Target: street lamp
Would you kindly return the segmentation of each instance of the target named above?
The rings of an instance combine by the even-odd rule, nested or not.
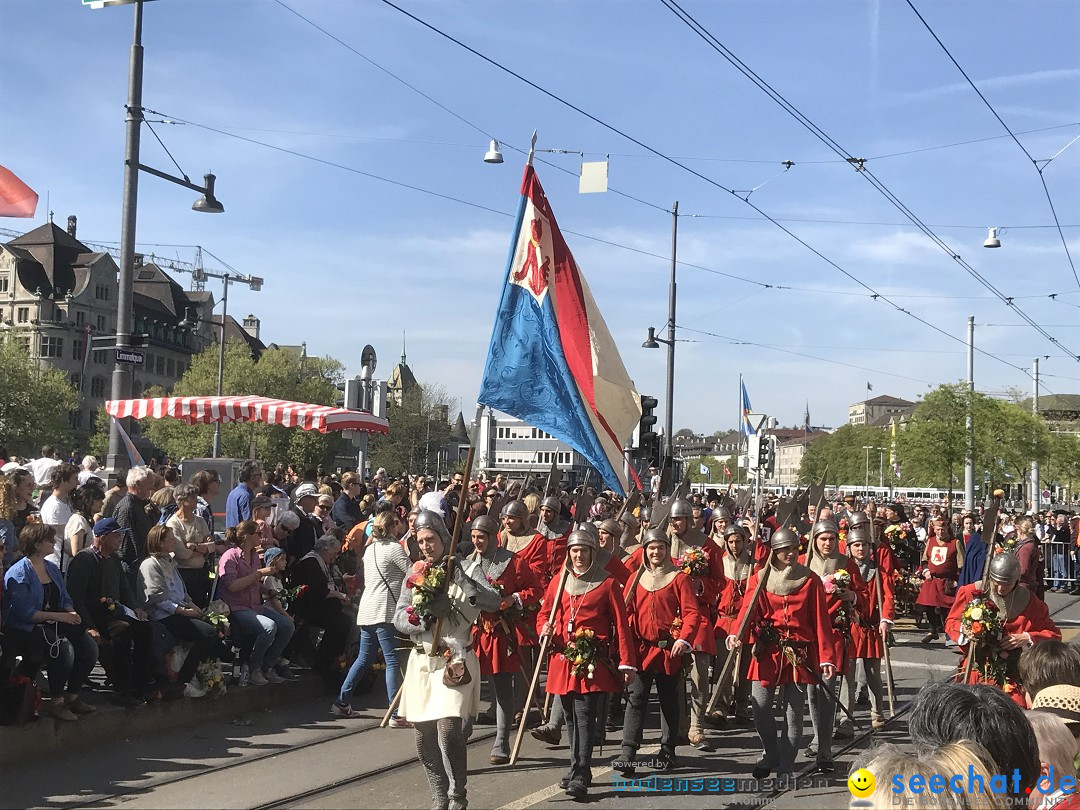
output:
[[[654,328],[649,326],[647,340],[642,344],[642,348],[657,349],[661,343],[667,345],[666,389],[665,413],[664,466],[671,465],[673,456],[673,415],[676,312],[676,270],[678,207],[678,201],[674,201],[672,212],[672,240],[669,294],[669,307],[666,339],[656,337]]]
[[[217,278],[223,280],[222,314],[220,323],[216,324],[212,321],[208,322],[220,328],[218,360],[217,393],[218,398],[223,395],[223,379],[225,348],[225,331],[227,315],[227,307],[228,289],[230,283],[246,283],[252,291],[260,291],[264,280],[260,277],[247,275],[234,272],[216,273],[197,266],[195,273],[195,281],[201,281],[208,277]],[[216,421],[212,449],[212,458],[219,458],[221,449],[221,423]],[[183,328],[193,328],[198,322],[198,317],[192,317],[194,313],[190,313],[178,324]]]
[[[129,63],[129,85],[125,119],[126,137],[119,275],[118,279],[116,347],[117,351],[132,349],[134,265],[139,170],[199,192],[203,195],[192,207],[197,212],[222,213],[224,208],[214,195],[214,175],[205,175],[206,186],[201,187],[191,183],[187,177],[179,178],[141,164],[139,159],[141,130],[143,119],[142,95],[143,73],[143,49],[141,41],[143,14],[143,1],[137,0],[134,4],[134,30]],[[120,423],[114,419],[110,425],[107,467],[115,470],[126,465],[126,455],[120,432]],[[115,401],[130,397],[131,377],[123,364],[117,361],[112,375],[111,386],[111,399]]]

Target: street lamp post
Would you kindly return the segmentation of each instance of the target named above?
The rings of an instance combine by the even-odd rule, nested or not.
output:
[[[883,479],[883,457],[885,449],[880,447],[876,449],[879,451],[879,488],[884,488]]]
[[[665,407],[664,465],[671,465],[673,461],[673,416],[676,314],[677,290],[676,274],[677,262],[678,201],[674,201],[672,212],[672,241],[668,307],[667,338],[656,338],[654,327],[649,327],[647,340],[641,345],[645,348],[658,348],[661,343],[667,346],[666,388]]]
[[[139,171],[144,171],[190,189],[201,192],[203,196],[192,206],[193,210],[209,213],[222,213],[224,209],[214,196],[214,175],[206,174],[204,188],[193,184],[186,176],[178,178],[140,163],[140,142],[143,117],[142,95],[143,75],[143,49],[142,45],[143,1],[136,0],[134,12],[134,30],[129,63],[129,83],[125,117],[126,139],[117,305],[117,318],[115,348],[118,353],[132,350],[134,265]],[[114,419],[110,424],[109,444],[106,465],[113,470],[126,466],[126,453],[121,437],[119,421]],[[116,361],[111,382],[111,399],[115,401],[129,398],[131,390],[131,376],[122,362]]]
[[[869,453],[872,448],[871,446],[862,446],[866,453],[865,482],[864,487],[867,498],[869,498]]]

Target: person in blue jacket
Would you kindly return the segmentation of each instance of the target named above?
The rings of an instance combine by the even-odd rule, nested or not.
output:
[[[963,538],[965,548],[963,565],[958,577],[958,587],[974,583],[981,582],[987,551],[987,545],[982,540],[981,534],[974,529],[974,518],[970,515],[964,515],[962,524]],[[991,529],[991,538],[994,533]]]
[[[52,526],[32,522],[23,528],[19,537],[22,556],[5,574],[2,606],[4,637],[4,658],[10,661],[21,654],[22,660],[15,673],[33,681],[43,665],[47,668],[51,701],[49,709],[52,716],[60,720],[75,721],[79,715],[94,712],[96,707],[81,700],[79,693],[97,661],[98,651],[96,643],[88,634],[66,588],[59,567],[44,558],[53,551],[55,531]]]

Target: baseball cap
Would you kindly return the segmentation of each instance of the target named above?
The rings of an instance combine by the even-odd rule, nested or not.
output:
[[[270,547],[264,551],[264,561],[266,565],[270,564],[278,557],[285,552],[279,547]]]
[[[294,491],[293,495],[295,501],[298,501],[305,497],[317,497],[319,494],[318,488],[314,483],[306,482],[299,485]]]
[[[274,503],[272,499],[266,496],[261,495],[254,498],[251,503],[251,510],[262,508],[270,508],[274,506]]]
[[[127,532],[128,529],[121,527],[116,518],[104,518],[97,521],[93,527],[93,532],[94,536],[99,537],[112,533],[119,532]]]

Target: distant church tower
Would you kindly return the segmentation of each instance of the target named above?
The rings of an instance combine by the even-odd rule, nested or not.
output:
[[[416,388],[418,383],[406,360],[405,334],[403,330],[403,345],[400,363],[393,367],[387,383],[387,402],[399,407],[403,404],[404,395]]]

